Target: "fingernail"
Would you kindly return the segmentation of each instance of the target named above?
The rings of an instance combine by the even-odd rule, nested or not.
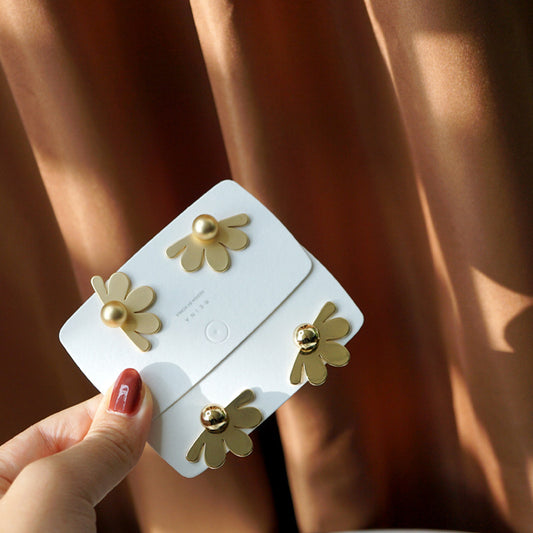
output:
[[[140,403],[142,387],[142,378],[135,369],[129,368],[123,371],[118,377],[114,385],[109,404],[109,411],[131,415],[137,411]]]

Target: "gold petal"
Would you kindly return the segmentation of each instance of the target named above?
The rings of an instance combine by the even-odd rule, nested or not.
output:
[[[322,358],[329,364],[333,366],[340,367],[344,366],[349,363],[350,358],[350,354],[347,348],[339,343],[333,342],[326,342],[321,344],[319,353]]]
[[[242,231],[234,228],[230,228],[220,227],[218,238],[217,240],[221,243],[228,248],[232,250],[241,250],[247,247],[249,243],[248,235]]]
[[[253,450],[253,444],[251,438],[245,433],[237,429],[230,427],[224,432],[223,436],[228,448],[236,455],[240,457],[244,457],[250,455]]]
[[[326,321],[322,326],[319,331],[321,340],[332,340],[339,339],[345,336],[349,333],[350,329],[350,323],[345,319],[340,317],[336,317]]]
[[[249,216],[243,213],[241,214],[235,215],[219,221],[219,225],[227,228],[232,227],[238,227],[243,226],[249,223]]]
[[[150,287],[146,286],[142,286],[132,290],[127,296],[124,302],[128,308],[129,312],[137,312],[142,311],[149,307],[155,299],[155,291]]]
[[[130,339],[140,350],[144,352],[149,351],[151,347],[151,343],[146,339],[134,331],[123,329],[123,330]]]
[[[134,330],[139,333],[146,334],[153,334],[160,330],[161,326],[161,323],[159,319],[155,314],[151,313],[135,313],[133,316],[135,323]]]
[[[228,416],[233,427],[240,428],[253,428],[260,424],[263,418],[261,412],[257,408],[253,407],[231,408],[229,407],[227,408]]]
[[[326,380],[327,376],[327,369],[321,358],[315,353],[305,356],[304,361],[304,365],[305,369],[309,382],[313,385],[319,385],[323,384]]]
[[[204,247],[195,243],[191,241],[187,246],[181,258],[181,265],[184,270],[188,272],[192,272],[198,270],[201,266],[203,262],[204,251]]]
[[[226,408],[228,410],[234,410],[251,402],[255,399],[255,393],[250,389],[246,389],[235,398]]]
[[[313,324],[316,327],[320,329],[325,321],[336,311],[336,306],[331,302],[327,302],[322,308],[318,315]]]
[[[93,288],[101,300],[105,304],[109,300],[106,289],[105,284],[101,276],[93,276],[91,279],[91,284]]]
[[[171,245],[167,248],[166,253],[169,258],[173,258],[177,256],[181,252],[183,251],[188,244],[188,242],[191,238],[190,234],[189,236],[183,238]]]
[[[303,356],[301,353],[298,353],[290,375],[290,382],[295,385],[300,383],[302,378]]]
[[[205,461],[208,467],[214,469],[221,467],[225,461],[226,451],[222,434],[206,434]]]
[[[226,249],[219,243],[216,242],[206,245],[205,249],[206,255],[206,259],[208,263],[214,270],[218,272],[222,272],[228,269],[230,265],[230,260],[229,255]]]
[[[205,444],[205,430],[196,440],[191,447],[186,455],[186,459],[190,462],[198,462],[200,457],[201,451]]]
[[[113,300],[124,301],[127,293],[130,287],[130,282],[129,277],[125,274],[121,272],[113,273],[107,283],[109,300]]]

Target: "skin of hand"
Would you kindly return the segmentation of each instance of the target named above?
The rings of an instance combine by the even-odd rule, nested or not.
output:
[[[126,476],[140,458],[147,439],[152,417],[152,395],[135,370],[126,369],[104,396],[100,395],[49,417],[30,427],[0,447],[0,530],[5,533],[96,532],[96,517],[94,506]]]

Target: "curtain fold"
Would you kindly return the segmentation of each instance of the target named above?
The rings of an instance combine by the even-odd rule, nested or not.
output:
[[[93,390],[60,346],[56,335],[62,323],[91,292],[89,280],[94,273],[106,277],[188,205],[220,179],[232,177],[263,202],[340,281],[365,314],[364,328],[349,344],[352,358],[348,367],[331,370],[325,386],[303,388],[276,413],[296,522],[301,532],[333,531],[370,527],[429,527],[494,532],[530,532],[533,521],[533,274],[533,181],[532,26],[527,2],[499,2],[339,0],[309,2],[201,0],[166,2],[0,0],[0,60],[5,79],[0,80],[2,111],[0,155],[1,287],[8,296],[1,312],[4,339],[0,428],[3,441],[44,415],[88,396]],[[256,441],[256,451],[246,460],[230,458],[223,468],[191,480],[181,478],[149,448],[130,477],[131,502],[123,487],[99,513],[101,531],[133,531],[135,518],[143,532],[210,530],[206,505],[218,531],[284,531],[284,517],[276,515],[276,487],[264,464],[269,451]]]

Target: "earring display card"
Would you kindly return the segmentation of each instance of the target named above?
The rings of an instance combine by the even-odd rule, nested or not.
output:
[[[149,310],[161,320],[161,330],[145,337],[151,342],[151,350],[144,352],[138,349],[119,328],[107,327],[100,317],[102,302],[95,293],[75,312],[61,329],[60,340],[79,367],[100,391],[105,391],[124,368],[136,368],[151,389],[155,404],[154,418],[149,441],[165,460],[185,477],[195,477],[207,468],[203,459],[193,464],[186,459],[187,451],[204,429],[200,422],[200,412],[208,404],[226,405],[245,390],[250,388],[256,396],[252,405],[260,410],[264,420],[306,382],[305,371],[299,384],[291,385],[290,374],[299,350],[293,339],[293,332],[299,324],[313,322],[326,302],[332,302],[337,310],[331,317],[341,316],[350,322],[350,333],[335,342],[345,344],[361,327],[363,318],[359,309],[332,275],[302,247],[272,213],[234,181],[223,181],[211,189],[175,219],[119,269],[131,280],[132,287],[148,286],[154,290],[156,298]],[[166,253],[168,247],[191,233],[192,223],[199,215],[208,214],[220,221],[244,213],[249,217],[249,224],[238,228],[248,235],[250,245],[239,251],[229,250],[230,266],[225,272],[217,272],[205,265],[193,273],[182,270],[179,259],[170,259]]]

